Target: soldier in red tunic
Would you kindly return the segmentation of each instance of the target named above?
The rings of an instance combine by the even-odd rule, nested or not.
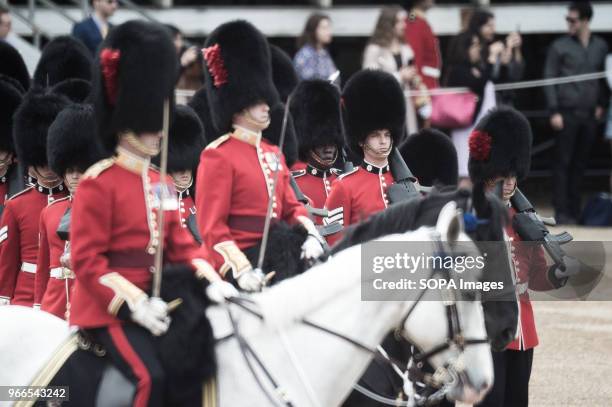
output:
[[[46,94],[39,90],[33,88],[26,96],[14,116],[14,136],[18,158],[22,166],[28,169],[29,179],[29,187],[7,201],[4,210],[0,227],[0,303],[30,306],[34,304],[34,290],[39,238],[39,227],[40,213],[49,203],[66,196],[66,189],[63,184],[63,180],[49,169],[46,156],[47,130],[59,112],[70,103],[62,95]]]
[[[210,280],[211,296],[218,300],[236,293],[234,288],[221,280],[209,263],[199,257],[200,250],[187,230],[181,226],[177,211],[166,208],[166,199],[155,192],[164,184],[171,183],[171,179],[160,180],[160,174],[150,167],[150,158],[159,153],[165,106],[173,107],[171,101],[178,70],[174,46],[168,32],[161,26],[140,21],[129,21],[113,29],[102,44],[94,74],[93,99],[99,136],[108,151],[116,151],[116,156],[102,160],[90,167],[79,184],[74,200],[70,233],[71,241],[71,261],[76,279],[71,302],[70,324],[78,326],[106,349],[108,358],[137,386],[133,406],[157,406],[163,404],[164,376],[153,336],[165,334],[169,326],[168,305],[161,299],[149,296],[155,264],[154,257],[161,245],[158,229],[160,210],[164,209],[164,262],[190,264],[199,275]]]
[[[196,222],[196,209],[193,197],[194,181],[194,172],[197,168],[199,161],[199,157],[206,144],[206,140],[203,125],[195,112],[191,107],[177,104],[173,122],[170,129],[167,170],[173,181],[178,195],[179,219],[182,227],[188,229],[191,234],[198,244],[203,243]],[[152,160],[155,165],[159,165],[159,156]]]
[[[323,223],[339,222],[346,227],[365,219],[371,214],[386,209],[389,203],[388,189],[394,182],[394,175],[390,172],[389,157],[393,148],[399,144],[405,132],[405,102],[402,90],[393,76],[381,71],[365,70],[357,73],[346,84],[342,97],[342,109],[348,144],[353,153],[363,159],[362,163],[353,170],[340,176],[334,183],[324,206],[331,212]],[[340,232],[327,237],[329,243],[333,244],[343,236]]]
[[[340,95],[337,87],[326,81],[320,80],[303,80],[295,89],[291,102],[291,113],[293,117],[299,145],[299,161],[292,166],[292,174],[303,194],[310,200],[310,204],[316,208],[323,208],[330,192],[332,183],[341,173],[337,168],[332,167],[337,160],[340,152],[344,146],[344,138],[342,130],[340,112]],[[317,217],[317,223],[322,224],[322,219]]]
[[[509,222],[505,229],[511,248],[511,261],[515,275],[517,293],[519,297],[520,315],[517,337],[503,352],[493,352],[495,382],[492,390],[479,406],[512,407],[528,406],[528,389],[533,357],[533,351],[538,342],[533,311],[529,297],[528,289],[541,291],[554,289],[562,285],[568,276],[577,273],[580,266],[577,261],[567,258],[565,271],[560,270],[556,265],[548,267],[543,248],[539,244],[523,242],[513,222]],[[508,205],[511,221],[515,217],[516,211],[511,204],[511,199],[517,189],[517,181],[523,180],[527,176],[530,165],[532,135],[529,123],[522,114],[510,108],[499,108],[488,113],[478,124],[470,136],[469,143],[470,152],[469,163],[470,177],[474,183],[484,183],[489,190],[493,190],[498,182],[503,182],[503,201]]]
[[[62,318],[67,318],[67,306],[74,281],[74,275],[66,260],[65,253],[69,253],[70,243],[65,234],[75,192],[82,175],[89,167],[102,158],[102,149],[97,139],[90,136],[95,124],[94,115],[92,106],[75,104],[68,107],[61,112],[50,127],[48,133],[48,156],[50,168],[57,174],[63,177],[70,196],[55,201],[41,211],[40,222],[40,238],[35,285],[35,304],[40,304],[41,309]]]
[[[12,196],[23,189],[23,178],[19,173],[18,165],[15,161],[16,156],[13,139],[13,115],[21,103],[23,98],[21,86],[17,81],[7,76],[0,75],[0,218],[4,209],[5,201]]]
[[[441,69],[441,60],[438,40],[431,28],[425,17],[426,11],[433,6],[433,0],[415,0],[409,2],[409,16],[406,27],[405,36],[406,41],[414,51],[414,63],[425,85],[430,89],[438,87]]]
[[[270,125],[270,107],[278,103],[279,97],[272,82],[269,47],[266,38],[254,27],[243,20],[222,24],[208,37],[204,54],[207,65],[205,72],[208,101],[215,127],[225,134],[208,145],[202,153],[196,179],[196,203],[199,226],[205,249],[211,253],[213,265],[225,278],[236,281],[240,288],[251,291],[260,289],[264,279],[261,271],[254,269],[262,238],[268,203],[272,200],[272,221],[279,231],[285,224],[298,225],[302,239],[290,238],[283,244],[293,246],[289,251],[297,249],[297,258],[312,259],[323,253],[323,241],[307,214],[306,208],[298,202],[289,182],[290,172],[279,149],[262,137],[262,131]],[[284,272],[275,266],[296,259],[284,257],[264,271]],[[277,247],[270,247],[266,254],[287,253]],[[273,182],[277,174],[278,183]]]

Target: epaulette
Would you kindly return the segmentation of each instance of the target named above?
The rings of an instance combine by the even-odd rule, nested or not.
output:
[[[30,187],[27,187],[23,190],[19,192],[7,199],[7,201],[13,200],[14,199],[20,196],[33,189],[34,187],[32,186],[28,186]]]
[[[302,170],[297,170],[291,171],[291,174],[293,178],[297,178],[302,176],[306,174],[306,170],[304,169],[300,169]]]
[[[340,175],[339,175],[338,179],[342,179],[349,175],[356,173],[359,169],[359,167],[354,167],[353,169]]]
[[[111,157],[111,158],[102,159],[94,164],[88,168],[84,174],[84,179],[95,178],[99,176],[103,172],[112,166],[115,162],[115,158]]]
[[[222,144],[228,140],[229,140],[230,136],[229,134],[225,134],[225,135],[219,137],[207,145],[205,149],[213,149],[217,148]]]
[[[54,205],[55,204],[59,202],[62,202],[66,200],[70,199],[70,196],[68,196],[58,199],[55,200],[49,203],[48,206]]]

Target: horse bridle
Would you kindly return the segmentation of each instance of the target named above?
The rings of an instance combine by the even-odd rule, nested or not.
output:
[[[442,291],[448,297],[443,299],[446,313],[448,332],[447,340],[443,343],[426,352],[420,352],[413,354],[408,369],[408,377],[415,387],[417,382],[433,388],[437,391],[432,395],[417,401],[417,405],[426,405],[433,401],[441,401],[445,396],[446,390],[452,386],[460,375],[465,375],[462,361],[454,361],[438,368],[434,373],[427,373],[422,370],[425,365],[434,356],[449,349],[457,349],[461,356],[466,346],[489,343],[487,338],[477,339],[465,338],[461,325],[458,311],[456,294],[453,289],[452,296],[446,291]],[[244,337],[240,334],[239,327],[228,306],[228,315],[230,320],[241,351],[249,369],[261,389],[269,400],[273,399],[261,382],[248,358],[248,353],[252,356],[275,390],[284,406],[293,407],[286,394],[277,383]],[[303,318],[299,322],[305,325],[339,338],[368,353],[375,359],[395,369],[402,364],[378,349],[374,349],[353,338]],[[396,339],[404,341],[409,345],[413,346],[409,339],[403,334],[403,327],[430,288],[426,287],[419,292],[416,300],[410,307],[394,330]],[[250,307],[255,302],[243,297],[233,297],[226,300],[253,315],[263,321],[265,316]],[[397,406],[399,401],[363,391],[359,392],[377,401]],[[433,240],[437,245],[438,255],[443,257],[445,252],[443,243],[438,233],[432,233]],[[429,279],[433,278],[437,273],[442,273],[445,279],[451,279],[447,269],[434,267],[429,275]],[[446,376],[455,379],[449,382],[443,381]]]

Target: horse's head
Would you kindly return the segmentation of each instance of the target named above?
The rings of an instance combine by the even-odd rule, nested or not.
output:
[[[483,310],[474,285],[481,280],[482,268],[466,269],[461,266],[469,256],[474,258],[480,256],[480,252],[464,231],[462,214],[457,210],[455,202],[451,201],[445,205],[439,215],[435,230],[429,229],[434,248],[435,257],[439,256],[445,259],[453,259],[451,268],[435,266],[433,261],[430,280],[437,280],[453,281],[457,289],[448,288],[440,289],[426,289],[421,299],[414,306],[417,312],[409,312],[408,318],[404,319],[402,327],[404,336],[419,349],[414,356],[414,365],[410,368],[414,380],[425,380],[422,368],[428,362],[436,372],[427,378],[437,380],[440,389],[440,394],[445,393],[448,398],[467,403],[476,403],[482,399],[493,383],[493,370],[491,354],[484,322]],[[475,289],[465,289],[466,284]]]

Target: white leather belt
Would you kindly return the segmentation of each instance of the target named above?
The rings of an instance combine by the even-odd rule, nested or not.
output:
[[[523,282],[525,283],[517,283],[516,286],[516,292],[520,295],[524,294],[528,289],[528,282]]]
[[[21,271],[34,274],[36,273],[37,265],[32,263],[24,262],[23,262],[21,266]]]
[[[74,275],[70,269],[63,267],[59,267],[55,268],[50,269],[50,277],[57,279],[70,279],[74,278]]]

